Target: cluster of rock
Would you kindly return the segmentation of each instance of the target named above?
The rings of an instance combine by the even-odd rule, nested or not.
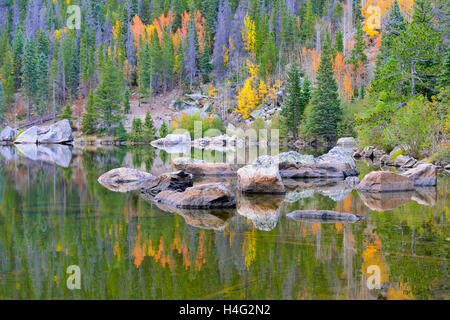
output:
[[[400,148],[396,147],[388,154],[382,150],[376,148],[372,146],[368,146],[362,150],[358,150],[354,151],[353,156],[355,158],[363,158],[372,160],[373,162],[382,166],[391,166],[408,169],[413,167],[419,162],[412,157],[400,154],[397,153],[402,152]]]
[[[65,119],[49,126],[37,127],[39,126],[33,126],[21,133],[9,127],[4,128],[0,134],[0,142],[4,144],[65,144],[70,143],[74,140],[69,120]]]
[[[225,134],[213,137],[205,137],[193,140],[192,141],[189,132],[186,132],[182,134],[170,134],[163,138],[156,140],[151,143],[152,146],[165,150],[174,148],[177,152],[186,150],[188,154],[191,146],[192,147],[203,149],[211,149],[215,150],[224,151],[239,144],[243,144],[243,141],[239,139],[235,136],[229,136]]]
[[[414,190],[415,187],[430,186],[435,186],[437,183],[437,168],[432,164],[420,164],[415,167],[400,174],[388,171],[374,171],[366,175],[359,185],[357,187],[358,190],[364,192],[387,192],[410,191]]]
[[[154,197],[153,201],[178,208],[185,209],[202,209],[225,208],[235,207],[236,203],[234,194],[222,184],[218,183],[210,184],[205,184],[194,186],[192,174],[186,173],[181,171],[170,173],[166,173],[156,177],[146,172],[130,168],[116,168],[102,175],[98,178],[98,182],[110,190],[116,192],[125,192],[140,189],[141,194],[146,200]]]

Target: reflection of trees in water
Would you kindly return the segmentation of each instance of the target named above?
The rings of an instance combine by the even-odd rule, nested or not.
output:
[[[292,204],[281,203],[282,212],[300,209],[322,209],[344,211],[366,215],[367,223],[352,224],[338,223],[327,224],[291,221],[282,215],[275,228],[268,232],[257,230],[251,220],[241,215],[236,215],[227,220],[228,225],[220,231],[196,228],[194,218],[162,211],[141,199],[136,192],[121,194],[110,192],[96,182],[101,173],[121,165],[126,159],[122,149],[118,153],[113,149],[85,153],[76,162],[69,180],[60,168],[43,166],[3,167],[0,189],[4,190],[0,210],[0,262],[0,298],[187,298],[272,298],[277,299],[318,298],[377,298],[368,292],[363,274],[365,263],[385,263],[392,289],[387,297],[397,297],[410,288],[414,297],[432,298],[437,296],[446,283],[445,218],[445,198],[441,200],[444,189],[439,189],[440,197],[434,207],[425,207],[413,202],[391,211],[369,213],[355,193],[347,200],[336,202],[319,193]],[[73,264],[79,265],[82,273],[82,291],[71,291],[66,288],[66,268]],[[378,245],[372,256],[381,258],[369,260],[370,247]]]

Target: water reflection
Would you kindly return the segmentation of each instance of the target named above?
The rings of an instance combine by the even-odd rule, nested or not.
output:
[[[38,299],[295,299],[436,299],[449,298],[448,283],[448,177],[439,177],[437,189],[417,189],[404,204],[386,211],[371,210],[355,190],[349,192],[339,184],[332,185],[327,193],[327,187],[297,187],[293,190],[303,194],[298,200],[289,202],[282,198],[239,197],[237,210],[229,212],[189,212],[160,207],[140,197],[139,191],[116,193],[105,188],[97,182],[98,175],[117,167],[135,165],[142,169],[150,165],[149,147],[121,148],[75,151],[68,169],[47,162],[23,161],[2,161],[0,179],[0,299]],[[295,210],[330,210],[361,215],[367,219],[359,223],[326,223],[290,220],[285,214]],[[68,290],[66,268],[71,265],[79,265],[82,275],[81,290]],[[156,150],[150,171],[155,175],[171,171],[170,163],[164,161]],[[371,281],[375,270],[379,270],[380,281]],[[344,190],[342,198],[336,196],[340,187]]]
[[[9,161],[16,160],[20,157],[24,157],[25,159],[37,162],[45,162],[57,165],[67,169],[70,165],[72,157],[72,151],[73,147],[68,145],[56,144],[47,145],[25,144],[18,144],[13,146],[0,146],[0,154],[4,160]]]

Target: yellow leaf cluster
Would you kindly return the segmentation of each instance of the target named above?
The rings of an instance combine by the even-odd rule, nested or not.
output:
[[[253,20],[248,16],[248,11],[244,19],[244,24],[242,29],[241,32],[244,43],[244,47],[250,54],[255,60],[256,56],[256,37],[255,24]]]

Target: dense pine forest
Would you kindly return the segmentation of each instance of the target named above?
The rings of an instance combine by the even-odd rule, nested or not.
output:
[[[224,132],[227,125],[258,128],[280,128],[282,141],[297,143],[333,143],[338,137],[355,136],[362,146],[372,145],[390,152],[398,144],[410,155],[448,163],[450,76],[449,5],[448,1],[410,0],[284,0],[63,0],[0,0],[0,113],[2,125],[23,126],[31,122],[59,118],[71,120],[75,129],[86,136],[111,136],[117,140],[150,141],[179,127],[190,129],[194,120],[201,120],[206,127],[214,127]],[[175,97],[175,104],[180,104],[184,96],[200,93],[208,116],[180,114],[172,120],[155,119],[152,107],[156,102],[163,111],[174,106],[162,99],[167,96]]]

